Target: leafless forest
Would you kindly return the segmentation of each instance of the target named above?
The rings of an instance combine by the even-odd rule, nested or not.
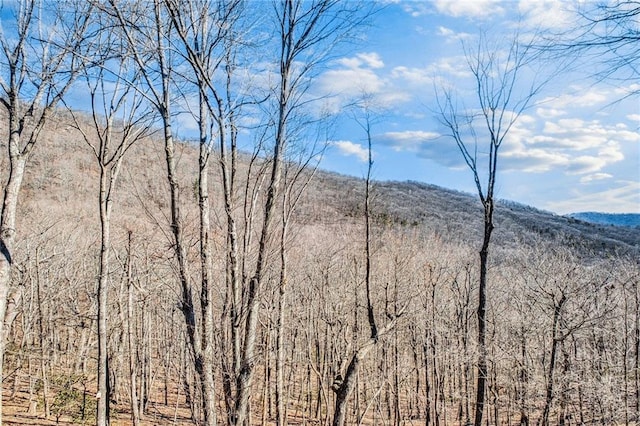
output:
[[[393,183],[345,177],[316,170],[317,159],[330,137],[329,117],[324,118],[310,87],[319,66],[368,22],[373,4],[325,0],[264,3],[259,20],[243,1],[159,1],[17,2],[3,20],[1,67],[0,162],[3,200],[0,230],[0,294],[2,377],[2,421],[6,424],[357,425],[525,425],[636,424],[640,418],[640,230],[593,226],[496,199],[478,182],[478,197],[414,183]],[[371,145],[372,111],[364,93],[354,113]],[[178,131],[188,120],[196,136],[187,140]],[[70,94],[85,88],[82,112]],[[448,92],[440,110],[445,119],[457,119],[447,108]]]

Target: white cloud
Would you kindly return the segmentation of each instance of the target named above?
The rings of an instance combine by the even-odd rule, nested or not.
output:
[[[320,87],[323,92],[353,97],[362,95],[364,93],[379,93],[383,88],[385,83],[375,72],[369,69],[359,68],[351,68],[347,69],[336,69],[327,71],[318,78],[318,82]]]
[[[404,11],[413,17],[418,17],[423,16],[427,14],[432,10],[430,2],[413,1],[409,2],[405,1],[400,3]]]
[[[352,69],[359,69],[363,66],[368,68],[377,69],[384,67],[384,63],[379,54],[375,52],[364,52],[356,54],[354,57],[342,58],[336,61],[338,63],[347,68]]]
[[[543,130],[545,134],[551,134],[560,135],[572,132],[577,129],[581,129],[585,127],[585,121],[581,119],[575,118],[571,118],[569,119],[561,119],[556,122],[546,122]]]
[[[448,75],[459,78],[467,78],[472,75],[469,69],[466,58],[462,55],[454,56],[441,58],[430,64],[427,70],[431,75]]]
[[[454,142],[438,133],[434,132],[419,130],[409,130],[405,131],[395,131],[387,132],[374,136],[374,141],[381,144],[389,147],[398,152],[409,152],[421,157],[435,161],[447,167],[458,168],[463,167],[463,162],[457,147]]]
[[[341,58],[336,61],[339,64],[348,69],[357,69],[362,65],[362,61],[357,57],[349,57],[347,58]]]
[[[618,98],[622,98],[634,95],[634,94],[637,95],[640,91],[640,84],[636,83],[632,83],[627,86],[619,87],[614,90],[615,95],[616,94]]]
[[[440,58],[427,66],[421,68],[417,67],[397,66],[392,69],[390,76],[395,79],[402,80],[403,84],[407,84],[417,87],[432,88],[434,81],[436,77],[448,76],[456,78],[466,78],[472,75],[469,70],[464,56],[450,57]]]
[[[525,27],[532,28],[537,30],[542,29],[564,30],[571,27],[576,20],[576,16],[575,12],[569,9],[571,3],[566,1],[556,0],[520,0],[518,7],[521,16]]]
[[[437,35],[445,38],[447,42],[455,42],[468,39],[472,37],[472,35],[468,33],[464,32],[457,32],[449,28],[442,26],[437,26]]]
[[[568,175],[588,175],[587,180],[603,179],[605,175],[604,169],[625,160],[623,145],[625,141],[640,142],[640,135],[614,123],[606,125],[597,120],[589,121],[577,118],[563,118],[556,121],[548,121],[541,123],[532,115],[522,115],[511,129],[501,149],[500,169],[507,172],[542,173],[554,171],[561,171]],[[465,165],[454,142],[450,138],[434,132],[422,130],[407,130],[386,132],[376,136],[376,141],[397,151],[411,152],[421,157],[430,159],[447,167],[458,168]],[[482,143],[484,139],[482,132],[478,130],[478,160],[481,168],[486,155]],[[473,143],[471,135],[462,135],[468,142]]]
[[[376,94],[375,99],[376,105],[384,109],[384,108],[396,105],[410,101],[413,97],[408,92],[392,89],[394,88],[389,88],[380,93]]]
[[[614,177],[610,174],[606,173],[593,173],[595,174],[590,174],[582,177],[580,180],[581,183],[586,183],[608,179]]]
[[[537,103],[547,109],[558,111],[563,111],[569,108],[573,109],[603,105],[609,102],[613,99],[614,95],[611,91],[598,88],[585,88],[577,86],[573,86],[568,88],[571,92],[559,96],[551,97],[546,97]]]
[[[368,150],[359,144],[349,141],[342,140],[331,142],[331,145],[336,147],[341,154],[347,156],[355,156],[359,161],[364,162],[368,161]]]
[[[432,141],[440,137],[439,133],[417,130],[419,131],[407,131],[397,131],[387,132],[379,136],[395,149],[405,151],[410,151],[414,152],[418,151],[421,145],[426,142]]]
[[[519,171],[539,173],[562,169],[567,175],[582,175],[586,174],[597,176],[606,167],[625,160],[624,143],[631,141],[635,143],[640,142],[640,135],[627,129],[623,123],[604,124],[598,120],[588,120],[577,118],[562,118],[555,121],[546,121],[542,124],[530,119],[517,121],[510,131],[501,152],[503,171]]]
[[[556,212],[563,214],[584,211],[597,211],[613,213],[640,213],[640,182],[626,181],[618,181],[607,189],[595,192],[589,192],[589,189],[575,188],[571,194],[566,198],[560,201],[550,202],[544,207]]]
[[[414,86],[419,86],[432,82],[432,77],[428,73],[426,69],[422,68],[411,68],[404,66],[398,66],[392,69],[391,78],[404,80],[404,82]]]
[[[438,12],[455,17],[464,17],[478,19],[491,17],[504,14],[505,10],[501,5],[501,0],[435,0],[433,3]]]
[[[412,97],[410,93],[402,87],[395,86],[389,76],[383,72],[384,62],[378,53],[373,52],[357,53],[355,56],[342,58],[334,62],[338,66],[325,72],[316,79],[316,88],[320,93],[327,94],[333,97],[331,102],[327,102],[327,106],[331,111],[338,112],[343,105],[361,97],[365,94],[371,95],[375,104],[385,108],[409,101]]]
[[[412,119],[418,120],[422,120],[426,118],[427,116],[428,115],[423,112],[413,111],[408,111],[403,115],[405,116]]]
[[[528,149],[524,150],[513,150],[503,152],[501,156],[502,160],[501,163],[504,171],[518,171],[530,173],[540,173],[547,172],[555,168],[566,166],[570,161],[568,156],[564,153],[550,151],[542,149]]]
[[[381,58],[379,54],[374,52],[369,52],[365,53],[360,53],[356,55],[360,60],[369,67],[375,69],[382,68],[384,67],[384,63]]]
[[[576,175],[597,172],[609,163],[605,158],[601,158],[596,156],[579,156],[572,159],[567,166],[566,170],[569,175]]]
[[[455,33],[454,31],[448,28],[442,26],[438,26],[437,31],[438,29],[438,35],[443,36],[448,38],[449,37],[453,36]]]
[[[546,119],[556,118],[567,114],[567,112],[561,109],[551,108],[537,108],[536,110],[536,114],[540,117]]]
[[[624,160],[624,156],[620,149],[620,145],[614,141],[608,141],[605,146],[600,149],[597,156],[607,161],[610,164],[616,162]]]

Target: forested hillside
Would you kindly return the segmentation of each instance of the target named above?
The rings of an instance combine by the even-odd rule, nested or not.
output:
[[[481,236],[482,207],[474,195],[422,183],[410,182],[376,182],[374,198],[376,209],[373,213],[379,223],[393,223],[397,225],[426,227],[443,238],[477,244]],[[512,245],[531,244],[538,240],[553,241],[572,248],[577,255],[609,254],[635,254],[640,247],[640,233],[638,229],[606,226],[557,215],[528,206],[506,200],[499,200],[497,210],[497,232],[501,245]],[[321,172],[312,192],[319,191],[334,202],[342,214],[349,215],[363,214],[362,197],[356,195],[363,182],[349,177]],[[342,197],[343,190],[355,196]]]
[[[490,96],[491,88],[481,92],[489,99],[508,99],[500,108],[482,108],[483,114],[498,114],[490,147],[492,169],[485,173],[461,140],[457,146],[478,182],[479,197],[417,182],[379,182],[372,179],[371,104],[356,101],[368,144],[368,169],[362,179],[316,170],[319,158],[331,142],[331,119],[324,110],[327,95],[310,89],[320,67],[374,15],[376,3],[326,0],[272,2],[257,12],[241,1],[64,1],[56,2],[25,1],[10,5],[0,33],[0,177],[3,199],[0,227],[0,309],[1,423],[15,425],[89,424],[106,425],[352,425],[583,424],[632,424],[640,420],[640,230],[592,225],[493,197],[499,146],[519,114],[512,112],[511,96]],[[441,109],[442,117],[455,134],[458,116]],[[514,87],[492,83],[493,72],[485,72],[479,86]],[[535,93],[515,105],[522,110]],[[179,137],[186,127],[191,133],[186,141]]]
[[[616,234],[611,228],[588,225],[503,201],[497,215],[497,235],[491,263],[489,418],[518,420],[523,416],[536,419],[548,403],[553,414],[610,422],[632,412],[640,384],[634,373],[638,304],[637,233]],[[372,189],[372,300],[378,324],[396,323],[361,365],[353,397],[349,401],[349,424],[361,418],[365,424],[389,420],[463,423],[472,409],[476,264],[481,209],[471,195],[411,182],[374,182]],[[5,399],[15,425],[25,419],[42,425],[45,407],[51,420],[59,416],[75,423],[95,421],[96,321],[95,278],[99,246],[98,195],[98,167],[92,163],[91,150],[61,111],[47,129],[25,180],[19,218],[20,240],[14,278],[19,297],[6,360]],[[271,242],[266,287],[262,293],[256,359],[257,379],[252,388],[252,424],[269,424],[275,416],[276,336],[282,330],[288,423],[321,422],[331,416],[335,395],[331,387],[353,355],[368,339],[365,287],[364,180],[318,171],[294,212],[287,244],[287,283],[282,318],[278,308],[281,263],[278,238]],[[135,377],[136,395],[143,424],[160,424],[174,420],[186,424],[199,415],[198,383],[184,325],[169,230],[167,185],[163,176],[163,145],[151,137],[134,145],[123,166],[123,175],[115,201],[117,208],[113,221],[112,270],[109,275],[109,351],[113,418],[126,424],[130,417],[131,381]],[[229,337],[228,304],[222,189],[217,183],[211,187],[214,287],[216,406],[224,416],[224,378],[234,353],[224,342]],[[180,185],[191,275],[197,283],[197,198],[193,191],[197,167],[197,146],[178,143]],[[238,169],[250,174],[248,185],[258,189],[265,168],[258,158],[250,171],[250,156],[245,156]],[[243,262],[255,262],[253,245],[247,247]],[[561,390],[547,395],[549,383]],[[218,172],[212,171],[211,182],[219,182]]]

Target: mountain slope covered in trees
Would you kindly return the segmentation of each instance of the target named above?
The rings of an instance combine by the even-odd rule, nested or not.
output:
[[[470,243],[479,241],[481,229],[479,223],[482,211],[476,197],[469,194],[414,181],[400,182],[376,182],[374,200],[376,218],[380,223],[391,222],[401,226],[426,228],[447,238],[464,240]],[[634,253],[640,249],[640,231],[636,229],[623,229],[608,227],[571,217],[565,217],[507,200],[499,200],[496,214],[496,230],[500,245],[531,243],[538,239],[561,244],[575,249],[577,253],[590,251],[603,254],[607,252]],[[328,173],[320,173],[314,188],[326,199],[319,200],[318,204],[328,203],[338,207],[341,214],[348,216],[362,214],[361,197],[357,195],[362,185],[361,179]],[[312,193],[309,197],[319,197]]]
[[[415,181],[374,181],[373,186],[373,216],[379,225],[426,230],[449,240],[462,240],[470,244],[476,243],[480,237],[481,208],[475,196],[465,193]],[[604,255],[610,253],[633,254],[640,250],[640,229],[619,228],[572,215],[565,217],[507,200],[500,200],[497,209],[496,230],[500,246],[535,244],[538,240],[563,245],[579,254]],[[26,205],[38,204],[48,212],[67,208],[66,200],[73,200],[75,204],[73,211],[91,216],[96,190],[91,179],[97,172],[91,162],[89,147],[76,137],[68,138],[75,130],[64,119],[48,139],[47,146],[35,154],[35,167],[29,171],[26,183]],[[363,214],[363,178],[354,177],[318,170],[310,183],[310,187],[295,215],[295,220],[308,225],[315,223],[354,224]],[[164,181],[160,162],[162,153],[156,142],[149,140],[133,148],[137,153],[128,159],[124,180],[125,191],[119,195],[124,211],[121,221],[140,221],[151,200],[157,204],[164,204],[160,191]],[[180,168],[184,174],[193,173],[196,154],[194,147],[187,143],[179,145]],[[188,197],[194,198],[187,188],[182,188]]]
[[[462,238],[469,242],[479,235],[478,221],[481,209],[474,195],[414,181],[399,182],[381,181],[374,183],[374,215],[379,223],[392,223],[400,226],[425,228],[452,239]],[[97,171],[91,163],[90,150],[77,136],[68,137],[75,132],[69,121],[63,119],[53,133],[46,137],[46,146],[34,155],[34,169],[28,171],[25,193],[27,205],[46,204],[48,210],[65,209],[64,200],[72,200],[77,204],[72,210],[83,211],[92,210],[95,194],[91,178],[96,176]],[[632,253],[640,247],[640,230],[610,227],[611,221],[597,222],[591,214],[576,214],[565,217],[507,200],[500,200],[497,211],[497,231],[502,244],[518,243],[536,237],[551,241],[560,241],[569,247],[574,243],[577,249],[610,250]],[[332,222],[351,221],[362,214],[363,190],[363,179],[319,170],[311,182],[311,190],[305,195],[296,219],[303,222]],[[129,164],[124,179],[127,190],[120,195],[128,220],[141,219],[147,201],[142,196],[163,185],[162,169],[157,164],[161,159],[161,152],[156,142],[147,141],[144,146],[133,148],[139,152],[127,159]],[[189,144],[181,144],[179,151],[180,163],[194,161],[196,153]],[[185,173],[193,172],[193,164],[180,164]],[[615,215],[625,218],[632,215]]]
[[[633,345],[634,317],[640,310],[637,296],[639,230],[588,224],[503,200],[496,211],[496,242],[492,255],[490,279],[490,387],[494,393],[489,418],[515,416],[537,417],[546,403],[556,415],[578,415],[607,422],[624,415],[624,406],[616,403],[621,388],[640,389],[640,383],[624,372],[635,359],[625,345]],[[481,237],[481,208],[471,195],[416,182],[374,182],[372,190],[372,301],[378,323],[384,324],[403,310],[397,324],[363,365],[356,398],[350,399],[351,421],[369,424],[381,418],[416,419],[434,416],[462,422],[469,417],[474,344],[473,333],[477,244]],[[95,381],[95,262],[99,238],[97,191],[98,170],[87,146],[62,112],[48,129],[26,176],[19,218],[21,239],[14,283],[22,292],[7,361],[11,371],[5,396],[18,424],[25,417],[38,424],[46,396],[52,416],[92,422]],[[182,324],[169,230],[167,185],[162,162],[163,147],[152,137],[135,144],[123,165],[123,176],[115,199],[112,254],[115,266],[110,276],[110,344],[114,419],[129,419],[127,354],[133,350],[143,424],[160,424],[175,415],[186,425],[198,413],[197,384]],[[289,257],[289,307],[285,313],[287,417],[290,421],[326,421],[334,397],[330,387],[366,335],[364,275],[364,180],[320,171],[314,175],[292,216]],[[258,380],[253,387],[253,424],[268,424],[274,417],[274,380],[279,260],[277,246],[272,240],[266,292],[261,297]],[[192,144],[178,144],[176,150],[189,261],[197,262],[197,198],[193,191],[197,172],[197,150]],[[214,270],[221,273],[213,283],[220,297],[213,301],[215,318],[221,318],[216,335],[223,340],[225,308],[225,237],[220,185],[212,187]],[[259,186],[268,162],[246,154],[238,166],[244,182],[255,188],[255,201],[264,196]],[[548,400],[543,395],[552,371],[552,381],[564,391]],[[549,365],[554,341],[564,366]],[[255,250],[249,240],[244,262],[255,262]],[[32,363],[43,350],[47,355],[43,369]],[[223,375],[228,354],[222,351],[218,374]],[[225,390],[216,391],[222,408]],[[47,395],[38,384],[47,381]],[[211,182],[219,181],[213,169]],[[448,387],[446,395],[436,389]]]

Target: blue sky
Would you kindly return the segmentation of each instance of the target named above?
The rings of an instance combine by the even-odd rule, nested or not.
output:
[[[446,80],[455,87],[460,99],[473,105],[474,95],[462,45],[474,46],[481,31],[493,39],[509,41],[517,28],[524,37],[534,31],[555,33],[576,27],[575,8],[593,5],[591,1],[539,0],[437,0],[425,1],[379,0],[381,7],[360,39],[347,44],[316,76],[311,90],[337,117],[321,168],[359,177],[366,175],[366,135],[356,121],[357,111],[343,106],[367,92],[376,104],[372,133],[374,162],[373,177],[379,180],[415,180],[476,194],[473,178],[456,146],[436,118],[434,82]],[[501,149],[496,194],[498,198],[512,200],[561,214],[583,211],[640,213],[640,81],[631,79],[599,81],[592,76],[605,57],[572,57],[573,70],[558,75],[535,99],[535,103],[520,116]],[[79,82],[69,95],[69,104],[82,110],[86,103],[86,87]],[[176,130],[181,137],[188,137],[196,128],[187,114],[176,118]],[[537,72],[551,71],[555,64],[546,62]],[[8,29],[7,14],[9,9],[1,9],[3,25]],[[258,11],[265,3],[248,3]],[[249,78],[268,80],[268,74]]]
[[[365,92],[374,97],[381,108],[372,127],[374,159],[374,178],[381,180],[415,180],[475,193],[473,179],[454,143],[443,135],[446,131],[437,121],[435,112],[434,81],[445,79],[455,86],[461,99],[473,101],[468,70],[462,48],[462,42],[473,45],[481,31],[493,38],[509,40],[517,27],[522,35],[535,29],[556,32],[576,26],[576,17],[570,9],[581,4],[549,0],[436,0],[432,1],[391,1],[377,14],[371,27],[367,29],[365,41],[352,46],[347,55],[334,59],[316,81],[317,89],[343,99],[352,99]],[[501,149],[496,196],[563,214],[580,211],[625,212],[640,213],[640,99],[636,96],[624,98],[630,92],[640,90],[640,81],[598,81],[590,76],[597,69],[594,58],[573,58],[575,70],[558,75],[535,100],[534,104],[519,118]],[[321,168],[362,177],[366,172],[366,140],[364,132],[354,121],[354,111],[341,114]]]

